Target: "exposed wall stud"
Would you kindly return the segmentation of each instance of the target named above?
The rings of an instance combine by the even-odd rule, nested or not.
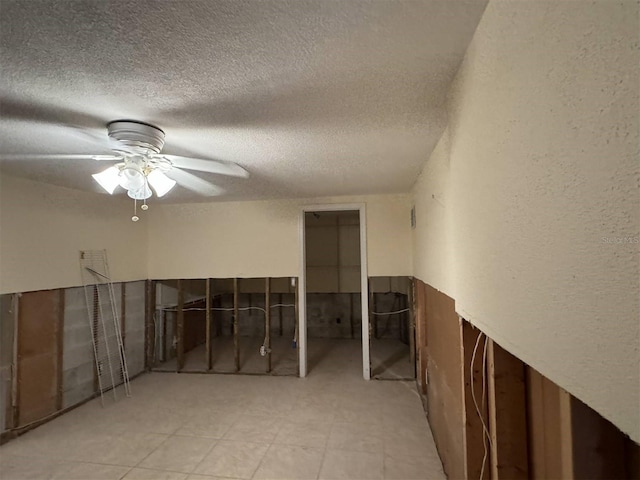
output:
[[[63,371],[63,360],[64,338],[64,323],[65,301],[65,289],[58,289],[59,298],[56,329],[57,341],[57,387],[56,410],[62,410],[63,406],[63,399],[64,387],[63,382],[64,378]]]
[[[120,307],[120,317],[121,335],[123,347],[127,348],[126,347],[126,284],[127,283],[123,282],[119,284],[121,288]]]
[[[279,330],[279,336],[282,337],[283,335],[283,307],[279,307],[278,310]],[[283,304],[283,297],[282,293],[278,293],[278,304],[281,305]]]
[[[20,293],[16,293],[12,295],[12,304],[14,328],[13,333],[13,350],[12,367],[11,398],[12,411],[11,420],[11,428],[16,428],[19,424],[19,384],[18,380],[19,372],[18,349],[19,337],[19,313],[20,303],[19,301]]]
[[[235,369],[238,373],[240,369],[240,362],[239,339],[239,306],[238,279],[234,277],[234,300],[233,327],[234,349],[234,353]]]
[[[271,342],[270,331],[271,330],[270,293],[271,280],[268,276],[265,280],[265,338],[264,340],[266,349],[267,367],[267,373],[270,373],[272,369]]]
[[[353,293],[349,293],[349,315],[350,329],[350,333],[351,339],[355,339],[354,328],[354,295]]]
[[[212,352],[211,337],[212,333],[211,324],[211,283],[209,277],[206,280],[206,291],[205,295],[206,311],[206,339],[205,343],[206,353],[206,369],[211,371],[212,367]]]
[[[521,361],[507,352],[489,339],[487,349],[487,365],[489,428],[491,435],[491,480],[508,479],[529,479],[527,428],[526,408],[525,367]]]
[[[185,325],[184,312],[184,295],[183,282],[180,278],[177,282],[178,295],[176,336],[177,344],[177,371],[180,372],[184,367],[185,360],[184,343],[184,329]]]
[[[479,338],[483,333],[462,319],[460,330],[462,337],[463,395],[465,408],[464,429],[466,478],[472,478],[486,480],[490,478],[489,454],[486,460],[483,477],[480,478],[484,453],[483,441],[484,431],[483,422],[488,425],[487,409],[486,400],[482,397],[483,389],[482,384],[484,372],[483,362],[484,346],[485,337]],[[482,420],[478,414],[475,403],[478,404]],[[473,380],[470,376],[473,371]]]
[[[416,378],[416,354],[415,313],[416,308],[415,301],[415,279],[410,278],[408,297],[408,304],[409,310],[408,314],[409,322],[408,334],[409,338],[410,360],[413,377]]]
[[[145,284],[145,366],[147,370],[153,367],[155,360],[155,324],[154,317],[156,313],[156,282],[148,279]]]

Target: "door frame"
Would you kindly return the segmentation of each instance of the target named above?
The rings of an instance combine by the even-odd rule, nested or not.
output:
[[[306,377],[307,373],[307,313],[306,290],[306,260],[305,231],[305,213],[313,212],[359,211],[360,243],[360,259],[361,263],[360,274],[361,278],[362,346],[362,356],[363,378],[370,381],[370,369],[369,328],[369,293],[368,284],[366,218],[366,203],[351,203],[349,204],[325,204],[302,206],[299,217],[299,243],[300,249],[299,282],[298,288],[299,294],[299,307],[298,312],[299,332],[298,336],[299,362],[300,367],[299,371],[300,377]]]

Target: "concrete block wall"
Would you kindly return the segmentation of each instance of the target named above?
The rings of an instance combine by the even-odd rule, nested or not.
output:
[[[84,287],[65,288],[63,356],[63,409],[90,398],[96,391],[95,374],[95,363],[91,327],[86,302]],[[130,377],[144,371],[144,347],[145,325],[144,313],[145,299],[145,281],[127,283],[125,287],[125,351],[127,358],[127,365]],[[113,311],[109,301],[108,289],[102,285],[100,290],[103,314],[110,319]],[[122,284],[114,284],[115,308],[120,317],[122,311]],[[93,312],[93,296],[89,300],[91,304],[89,312]],[[116,333],[109,332],[111,338]]]
[[[91,330],[85,296],[84,287],[66,288],[65,293],[63,355],[63,408],[67,408],[91,397],[95,392],[94,374],[95,364]],[[93,302],[90,298],[91,304],[89,308],[93,309]]]
[[[129,376],[131,377],[143,371],[145,366],[145,281],[125,283],[125,312],[124,327],[125,333],[124,337],[125,351]]]
[[[308,338],[352,338],[352,330],[354,338],[361,338],[361,297],[359,293],[308,293],[307,298],[307,332]],[[353,316],[353,327],[349,322]]]

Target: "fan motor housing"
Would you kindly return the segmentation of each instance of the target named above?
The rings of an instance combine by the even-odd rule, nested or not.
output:
[[[164,144],[165,134],[161,129],[152,125],[137,121],[125,120],[118,120],[112,122],[107,125],[109,137],[113,139],[121,146],[123,151],[139,154],[158,153],[161,151]]]

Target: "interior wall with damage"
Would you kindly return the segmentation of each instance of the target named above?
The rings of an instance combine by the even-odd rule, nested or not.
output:
[[[501,346],[603,416],[636,441],[640,441],[640,384],[637,380],[640,336],[639,316],[638,225],[638,95],[637,1],[585,3],[579,11],[566,2],[489,2],[453,84],[448,98],[449,125],[413,189],[417,224],[413,234],[414,276],[454,300],[456,311]]]
[[[6,440],[94,397],[98,392],[92,328],[94,306],[92,296],[88,307],[84,287],[14,293],[0,295],[0,330],[2,341],[0,356],[0,428],[2,432],[2,440]],[[135,376],[145,370],[145,281],[114,284],[116,310],[120,318],[121,332],[126,354],[129,377]],[[102,308],[111,310],[112,305],[102,297]]]
[[[155,310],[152,336],[154,347],[151,366],[155,371],[289,375],[298,375],[297,326],[297,278],[293,277],[266,278],[193,279],[163,280],[153,282],[155,290]]]
[[[2,273],[0,277],[0,293],[12,293],[77,286],[83,284],[78,263],[78,251],[90,249],[108,249],[113,282],[143,280],[147,278],[147,228],[131,221],[132,205],[128,200],[18,178],[2,173],[0,179],[0,257],[2,261]]]

